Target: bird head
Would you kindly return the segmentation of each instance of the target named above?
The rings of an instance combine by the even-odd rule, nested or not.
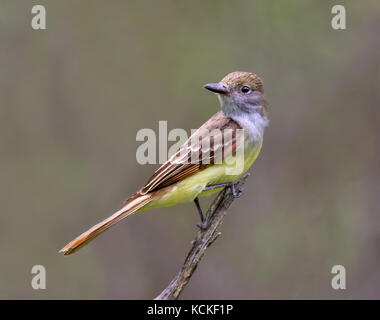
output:
[[[223,112],[227,117],[238,113],[258,113],[261,115],[266,117],[267,109],[266,103],[263,94],[263,82],[257,75],[249,72],[233,72],[225,76],[219,83],[212,83],[204,85],[205,88],[217,94]]]

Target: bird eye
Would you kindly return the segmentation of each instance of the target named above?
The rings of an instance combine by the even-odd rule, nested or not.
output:
[[[250,93],[251,92],[251,88],[247,86],[243,86],[241,89],[241,92],[245,94]]]

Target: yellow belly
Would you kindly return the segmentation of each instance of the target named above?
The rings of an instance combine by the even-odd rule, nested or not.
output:
[[[235,161],[229,161],[229,158],[221,164],[215,164],[177,183],[173,186],[167,187],[173,189],[165,195],[158,199],[153,200],[135,213],[140,212],[152,208],[171,206],[175,205],[179,203],[193,201],[196,197],[205,196],[221,190],[222,188],[213,189],[207,191],[203,191],[206,186],[232,182],[236,180],[247,171],[256,159],[260,152],[262,144],[262,142],[258,143],[253,146],[251,142],[247,142],[245,145],[243,159],[236,157]],[[228,168],[235,168],[237,161],[242,161],[243,167],[241,171],[237,174],[226,174]]]

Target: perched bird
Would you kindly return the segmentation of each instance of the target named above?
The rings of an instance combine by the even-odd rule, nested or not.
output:
[[[65,255],[69,255],[88,243],[100,234],[130,214],[137,213],[148,209],[173,205],[184,202],[194,201],[201,218],[200,228],[207,228],[199,202],[199,197],[218,191],[225,187],[230,187],[234,196],[239,197],[242,191],[235,188],[236,180],[247,171],[256,159],[261,149],[263,141],[264,128],[268,125],[267,106],[263,94],[263,82],[257,75],[247,72],[233,72],[225,76],[219,83],[205,84],[205,88],[215,93],[219,99],[221,110],[204,123],[174,155],[157,170],[143,187],[128,199],[120,210],[80,235],[59,251]]]

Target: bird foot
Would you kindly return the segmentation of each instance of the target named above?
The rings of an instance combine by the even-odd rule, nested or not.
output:
[[[243,189],[240,187],[236,187],[236,184],[239,182],[235,182],[231,184],[231,188],[232,194],[234,197],[235,198],[239,198],[241,197],[243,193]]]
[[[200,222],[195,225],[200,229],[204,231],[205,230],[209,227],[209,224],[205,221],[201,222]]]

